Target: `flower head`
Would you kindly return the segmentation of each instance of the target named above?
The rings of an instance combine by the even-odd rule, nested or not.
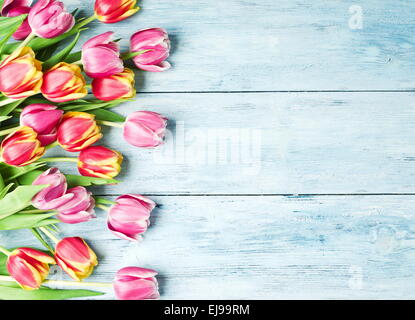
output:
[[[113,284],[116,297],[120,300],[143,300],[158,299],[160,296],[158,290],[158,284],[156,278],[157,272],[153,270],[136,267],[127,267],[118,271]]]
[[[84,176],[96,177],[106,179],[110,179],[116,177],[120,173],[121,169],[121,164],[123,160],[123,156],[118,152],[107,148],[102,146],[92,146],[85,149],[81,152],[79,156],[78,167],[80,173]]]
[[[136,6],[136,0],[95,0],[95,13],[97,17],[101,22],[108,23],[115,23],[123,20],[136,13],[140,8]]]
[[[120,99],[126,99],[133,98],[136,94],[134,74],[132,70],[125,68],[123,72],[109,76],[101,78],[94,79],[92,82],[92,91],[95,97],[101,100],[106,101],[110,101]]]

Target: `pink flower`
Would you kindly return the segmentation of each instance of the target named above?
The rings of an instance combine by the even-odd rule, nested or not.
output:
[[[32,4],[32,0],[5,0],[1,11],[1,15],[7,17],[14,17],[30,13],[30,5]],[[27,17],[22,24],[13,35],[14,40],[22,40],[26,38],[32,31],[28,22]]]
[[[125,267],[118,271],[113,284],[116,297],[120,300],[141,300],[158,299],[160,296],[158,290],[158,284],[156,278],[157,272],[153,270],[136,267]]]
[[[146,71],[157,72],[168,70],[171,66],[166,60],[169,56],[170,46],[170,41],[168,37],[168,33],[163,28],[152,28],[150,29],[140,30],[131,37],[131,52],[137,52],[147,50],[149,50],[133,58],[135,64],[138,68]]]
[[[64,5],[62,2],[53,0],[39,0],[33,7],[29,13],[28,20],[33,33],[42,38],[54,38],[72,29],[75,23],[74,17],[69,13],[65,11]]]
[[[54,210],[68,202],[73,196],[72,194],[66,194],[67,188],[67,184],[65,176],[56,168],[51,168],[46,171],[37,177],[37,179],[31,185],[50,185],[41,191],[32,199],[32,203],[35,208],[42,210]]]
[[[123,239],[132,241],[136,241],[141,238],[141,234],[145,232],[150,224],[149,220],[151,211],[155,208],[156,204],[151,200],[140,195],[129,194],[118,197],[116,203],[110,208],[108,216],[108,227],[114,234]]]
[[[148,148],[156,147],[163,143],[164,138],[168,119],[159,114],[154,112],[144,111],[140,111],[132,113],[128,116],[124,126],[124,132],[123,132],[125,140],[132,145],[137,147]]]
[[[95,201],[91,193],[87,191],[85,187],[79,186],[68,190],[66,194],[71,196],[70,200],[65,203],[56,209],[58,212],[57,218],[65,223],[74,224],[83,222],[88,221],[95,217],[95,213],[94,209],[95,205]]]
[[[120,58],[119,45],[115,42],[113,42],[113,32],[107,32],[92,38],[83,45],[82,52],[82,64],[83,64],[85,73],[92,78],[100,78],[109,76],[123,72],[124,68],[123,62]]]
[[[57,137],[57,128],[63,114],[63,110],[57,110],[57,107],[53,105],[43,104],[32,104],[24,108],[21,114],[20,119],[20,124],[23,126],[27,126],[32,128],[38,135],[38,139],[42,144],[42,146],[46,146],[56,141]]]

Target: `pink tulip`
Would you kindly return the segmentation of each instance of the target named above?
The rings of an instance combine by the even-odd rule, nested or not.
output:
[[[117,43],[112,41],[114,32],[107,32],[92,38],[83,45],[82,52],[82,64],[87,75],[92,78],[100,78],[110,76],[122,72],[124,69],[123,61],[120,57],[119,47]]]
[[[163,143],[164,138],[168,119],[159,114],[154,112],[144,111],[139,111],[133,113],[128,116],[124,126],[124,137],[126,141],[132,145],[137,147],[148,148],[156,147]]]
[[[1,15],[7,17],[14,17],[30,13],[30,5],[32,4],[32,0],[6,0],[3,4],[2,10],[1,11]],[[32,31],[28,22],[27,17],[22,24],[13,35],[14,40],[22,40],[26,38]]]
[[[158,299],[160,296],[158,290],[158,284],[156,278],[157,272],[153,270],[136,267],[125,267],[118,271],[113,284],[116,297],[120,300],[143,300]]]
[[[42,210],[54,210],[63,205],[73,198],[73,194],[66,194],[67,189],[67,185],[66,178],[57,168],[50,168],[37,177],[35,181],[31,185],[50,185],[41,191],[32,199],[32,203],[35,208]]]
[[[65,203],[61,206],[55,209],[58,211],[58,219],[65,223],[74,224],[83,222],[88,221],[95,217],[95,213],[94,209],[95,205],[95,201],[91,193],[87,191],[84,187],[78,186],[67,191],[67,195],[71,195],[70,200]]]
[[[57,137],[57,128],[63,114],[63,110],[57,110],[57,107],[53,105],[43,104],[32,104],[24,108],[21,114],[20,119],[20,124],[23,126],[27,126],[32,128],[38,135],[38,140],[41,142],[42,146],[46,146],[56,141]]]
[[[147,50],[149,50],[133,58],[135,64],[138,68],[146,71],[157,72],[168,70],[171,66],[166,60],[169,56],[170,46],[170,41],[166,30],[159,28],[152,28],[150,29],[140,30],[131,37],[131,52],[137,52]]]
[[[149,220],[151,211],[155,208],[156,204],[151,200],[140,195],[129,194],[118,197],[116,203],[110,208],[108,216],[108,227],[114,234],[123,239],[132,241],[136,241],[140,239],[142,234],[146,231],[150,223]]]
[[[42,38],[54,38],[72,29],[75,23],[74,17],[69,13],[65,11],[64,5],[62,2],[54,0],[39,0],[33,7],[30,12],[28,18],[29,24],[34,34]]]

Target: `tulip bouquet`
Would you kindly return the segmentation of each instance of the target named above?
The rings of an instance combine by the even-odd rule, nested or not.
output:
[[[155,299],[159,297],[155,271],[130,265],[118,271],[112,283],[94,283],[83,280],[91,275],[98,263],[97,256],[84,239],[77,237],[60,238],[57,223],[72,224],[82,223],[95,218],[95,209],[106,210],[108,231],[127,241],[137,241],[148,228],[150,215],[156,204],[151,200],[138,194],[129,194],[118,197],[115,201],[93,196],[88,186],[120,183],[115,178],[121,171],[123,157],[119,152],[98,144],[103,137],[101,126],[121,128],[124,139],[132,146],[142,148],[153,148],[163,143],[167,122],[165,117],[155,112],[137,111],[125,118],[109,109],[134,98],[136,94],[133,70],[125,67],[125,60],[132,60],[131,64],[144,71],[159,72],[169,69],[170,65],[166,60],[169,55],[170,44],[167,32],[160,28],[140,30],[131,36],[130,52],[122,53],[112,31],[95,36],[84,43],[80,51],[74,51],[81,34],[89,23],[95,20],[110,24],[126,19],[138,11],[135,0],[95,0],[94,15],[88,18],[79,18],[77,10],[69,14],[62,2],[51,0],[39,0],[34,4],[29,0],[0,0],[0,136],[2,140],[0,151],[0,230],[28,229],[45,248],[6,248],[0,245],[0,299],[61,299],[92,296],[103,293],[87,289],[69,290],[70,286],[91,287],[113,287],[117,299]],[[65,174],[52,165],[64,161],[75,162],[80,175]],[[68,280],[62,281],[48,279],[50,265],[61,268],[68,276]],[[75,157],[46,157],[47,150],[57,147],[72,153],[77,153]]]

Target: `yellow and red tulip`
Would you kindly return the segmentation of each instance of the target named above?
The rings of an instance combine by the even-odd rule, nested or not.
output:
[[[92,91],[95,97],[101,100],[106,101],[110,101],[120,99],[127,99],[135,97],[136,93],[135,85],[134,72],[126,67],[123,72],[113,75],[101,78],[94,79],[92,83]]]
[[[95,14],[98,20],[105,23],[115,23],[123,20],[136,13],[140,8],[136,6],[137,0],[95,0]]]
[[[34,162],[43,156],[45,152],[45,148],[41,146],[41,142],[37,138],[37,133],[33,129],[29,127],[23,126],[18,129],[5,138],[2,142],[1,147],[1,156],[3,161],[9,165],[14,166],[20,167],[25,166]]]
[[[43,79],[43,83],[41,87],[41,91],[44,97],[50,101],[59,103],[71,101],[83,98],[88,94],[85,78],[82,74],[79,66],[74,64],[69,64],[64,62],[60,62],[45,73]]]
[[[91,146],[81,151],[79,156],[78,165],[78,169],[81,175],[86,176],[102,178],[106,179],[110,179],[116,177],[120,173],[121,169],[121,165],[123,160],[123,156],[118,152],[102,146]]]
[[[65,238],[58,242],[55,249],[55,258],[59,266],[74,280],[79,281],[88,277],[92,273],[94,268],[98,263],[97,258],[95,254],[89,247],[83,239],[79,237],[72,237],[70,238]]]
[[[42,76],[43,76],[41,63],[35,59],[35,54],[30,47],[24,47],[17,50],[6,58],[0,65],[0,90],[6,97],[13,99],[22,99],[39,93],[42,85]]]
[[[78,152],[83,150],[102,138],[101,131],[95,120],[95,116],[91,114],[83,112],[69,112],[63,115],[57,134],[57,140],[60,146],[65,150],[71,152]]]
[[[21,248],[13,251],[8,258],[7,263],[7,269],[9,273],[14,279],[23,289],[30,290],[38,289],[46,278],[49,272],[49,264],[56,264],[55,259],[48,255],[35,249],[27,248]]]

